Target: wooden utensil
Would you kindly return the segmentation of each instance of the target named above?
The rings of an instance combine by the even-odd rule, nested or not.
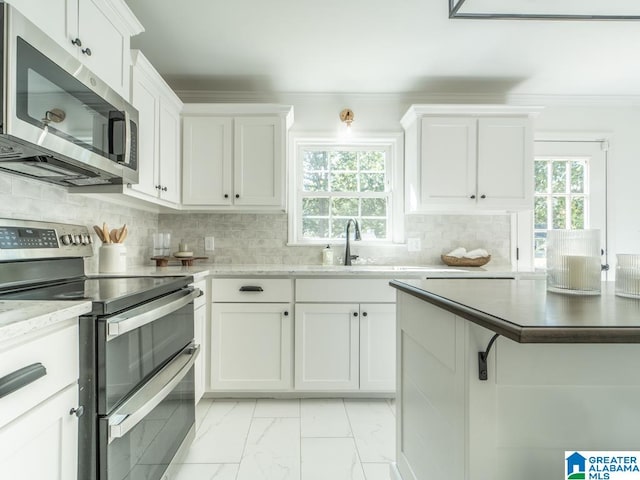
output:
[[[119,243],[123,243],[126,238],[128,234],[128,230],[126,224],[122,227],[122,229],[119,238]]]
[[[106,222],[103,222],[103,228],[102,226],[103,234],[105,239],[105,243],[111,243],[109,230],[107,226]]]
[[[106,242],[105,239],[104,234],[102,230],[98,225],[94,225],[93,228],[99,239],[104,243]]]

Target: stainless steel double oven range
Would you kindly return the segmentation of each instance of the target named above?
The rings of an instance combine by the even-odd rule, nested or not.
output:
[[[194,344],[193,301],[201,292],[188,285],[194,282],[192,276],[170,277],[141,277],[85,276],[84,258],[92,255],[92,239],[87,228],[83,226],[5,219],[0,219],[0,300],[92,300],[92,312],[79,318],[80,345],[79,414],[79,480],[157,480],[162,478],[177,452],[193,439],[195,418],[193,365],[200,347]]]

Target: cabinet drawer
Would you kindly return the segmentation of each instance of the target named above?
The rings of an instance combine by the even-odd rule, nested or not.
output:
[[[14,346],[5,350],[0,349],[0,379],[16,371],[34,364],[40,363],[46,368],[46,374],[32,382],[0,399],[0,427],[6,424],[69,385],[77,383],[79,375],[78,354],[79,343],[78,332],[78,323],[75,319],[63,328]],[[70,408],[78,405],[69,405]]]
[[[292,281],[288,279],[241,278],[239,279],[212,279],[212,298],[213,302],[237,302],[241,303],[250,302],[259,302],[264,303],[277,302],[288,303],[292,301],[293,296]]]
[[[380,303],[395,303],[396,299],[395,290],[389,286],[389,279],[298,279],[296,282],[296,302],[340,302],[361,303],[365,302]]]

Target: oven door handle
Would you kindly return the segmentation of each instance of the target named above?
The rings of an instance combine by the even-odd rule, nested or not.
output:
[[[200,295],[200,290],[196,288],[187,288],[163,297],[159,299],[128,311],[122,314],[116,315],[107,319],[107,342],[121,335],[143,326],[165,316],[179,309],[188,304]]]
[[[123,437],[141,421],[166,398],[187,374],[194,363],[200,351],[200,345],[191,344],[186,347],[171,361],[155,375],[139,390],[119,408],[113,413],[109,415],[108,440],[109,445],[115,439]]]

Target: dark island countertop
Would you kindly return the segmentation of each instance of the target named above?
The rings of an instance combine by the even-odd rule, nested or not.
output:
[[[392,287],[451,312],[519,343],[640,343],[640,299],[633,299],[616,296],[613,282],[603,282],[601,295],[581,296],[547,292],[545,279],[525,279],[515,280],[493,279],[486,280],[474,279],[430,279],[426,280],[396,280],[389,282]]]

